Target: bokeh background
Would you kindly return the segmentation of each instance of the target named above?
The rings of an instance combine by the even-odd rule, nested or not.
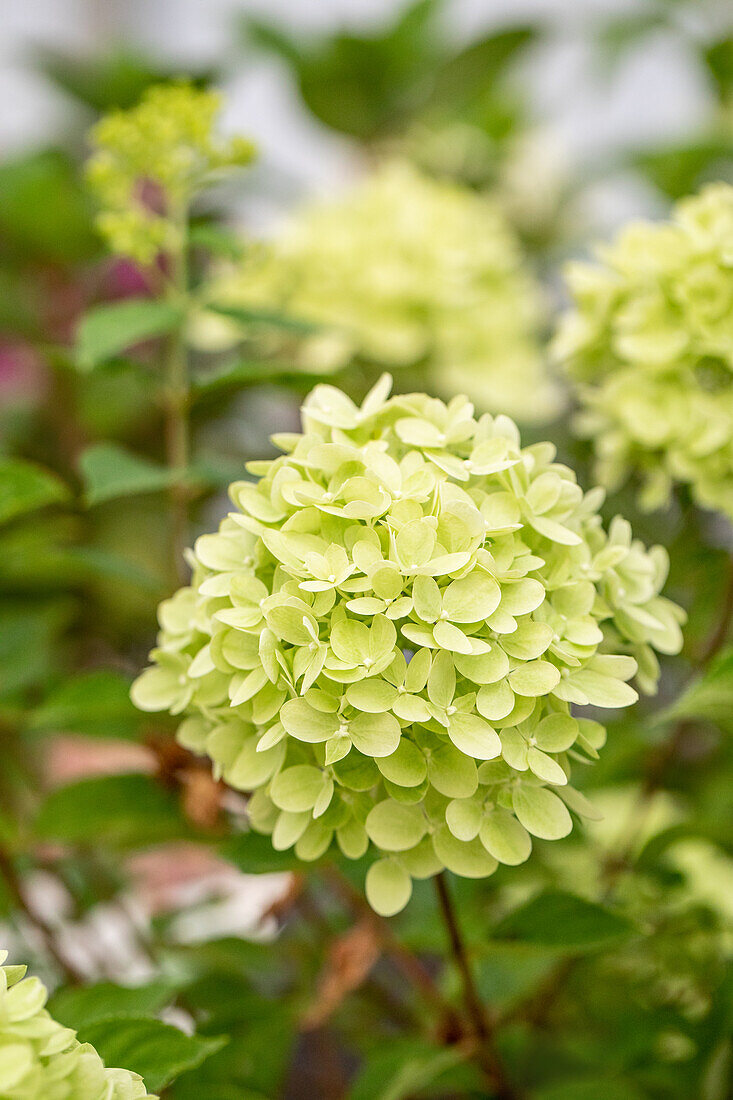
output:
[[[81,378],[71,359],[79,318],[88,307],[147,292],[136,265],[107,257],[93,226],[93,206],[82,176],[87,130],[104,111],[132,106],[149,84],[181,76],[222,90],[224,130],[253,137],[260,151],[256,165],[206,198],[203,214],[249,239],[269,236],[308,199],[334,200],[388,159],[408,159],[430,176],[456,181],[500,208],[553,312],[562,304],[561,265],[632,218],[665,215],[673,201],[712,179],[733,180],[733,9],[724,0],[385,0],[5,0],[0,43],[0,452],[39,464],[60,479],[44,510],[0,528],[0,728],[6,750],[0,782],[0,859],[12,875],[0,889],[1,940],[56,985],[67,967],[87,981],[146,982],[171,973],[205,1008],[196,1025],[233,1032],[232,1054],[212,1056],[208,1077],[184,1076],[171,1097],[270,1095],[286,1077],[286,1095],[328,1095],[314,1067],[321,1059],[338,1081],[352,1073],[361,1002],[336,1038],[327,1029],[306,1042],[295,1023],[318,981],[328,935],[348,922],[343,897],[324,886],[316,890],[318,938],[287,923],[310,905],[283,859],[224,834],[244,821],[244,803],[174,745],[174,723],[134,713],[127,692],[155,637],[155,605],[177,585],[162,479],[147,466],[142,491],[120,499],[90,476],[92,448],[111,445],[153,463],[164,461],[150,352]],[[697,736],[651,809],[646,838],[690,819],[711,844],[677,853],[653,886],[675,881],[699,924],[674,902],[652,947],[611,961],[599,980],[654,1001],[658,982],[668,1041],[655,1099],[691,1055],[679,1023],[692,1000],[714,1019],[722,953],[711,923],[733,921],[730,858],[731,752],[712,725]],[[189,537],[213,528],[227,509],[225,488],[249,458],[268,453],[269,433],[297,426],[298,404],[311,383],[305,376],[268,385],[253,377],[209,395],[194,415],[195,453],[204,487],[191,503]],[[710,628],[730,539],[728,524],[695,514],[704,541],[694,542],[689,501],[679,498],[663,513],[640,515],[629,492],[610,507],[630,514],[641,537],[672,547],[671,595],[695,609],[687,636],[693,649]],[[612,821],[627,818],[653,741],[641,714],[621,724],[594,776]],[[499,911],[546,883],[583,891],[593,879],[592,859],[618,841],[600,828],[592,858],[570,842],[500,887]],[[535,989],[558,961],[552,952],[517,958],[509,952],[482,963],[481,989],[503,1007]],[[588,455],[564,413],[528,430],[528,439],[550,434],[590,483]],[[438,951],[430,899],[418,891],[406,919],[406,934],[418,951]],[[190,1031],[195,1015],[166,985],[150,1003]],[[493,902],[467,886],[462,898],[475,933]],[[672,699],[689,671],[684,658],[667,664],[661,701]],[[662,903],[645,880],[628,905],[642,919]],[[602,1049],[619,1013],[612,1004],[591,1040]],[[699,1060],[716,1058],[718,1036],[711,1031]],[[365,380],[358,370],[342,383],[359,397]],[[20,877],[26,915],[13,897],[12,874]],[[712,1083],[705,1100],[727,1100],[729,1093]],[[328,1017],[350,990],[348,978],[337,990]]]

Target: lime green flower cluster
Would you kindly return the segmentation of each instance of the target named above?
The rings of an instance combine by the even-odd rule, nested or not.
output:
[[[674,481],[688,484],[697,502],[733,517],[733,187],[717,183],[677,205],[670,223],[638,223],[627,228],[612,245],[598,249],[596,264],[575,263],[569,267],[567,277],[574,305],[561,322],[553,347],[577,385],[582,407],[580,430],[594,440],[599,481],[614,489],[633,471],[641,475],[641,503],[650,509],[665,504]]]
[[[461,185],[433,180],[405,163],[385,164],[342,201],[310,205],[301,211],[270,246],[251,253],[242,267],[212,287],[212,301],[265,308],[280,305],[296,316],[329,327],[330,336],[317,335],[304,343],[302,354],[308,368],[333,367],[357,354],[376,366],[426,368],[431,386],[448,396],[464,390],[483,409],[506,412],[523,421],[549,421],[559,410],[558,392],[545,367],[538,338],[546,313],[541,289],[522,262],[517,241],[497,208]]]
[[[213,759],[217,773],[235,788],[254,792],[248,804],[252,826],[304,860],[317,859],[335,842],[349,859],[372,853],[366,888],[372,907],[386,915],[400,910],[410,897],[413,877],[429,877],[444,867],[469,878],[489,875],[500,863],[519,864],[530,854],[532,836],[557,839],[571,831],[570,812],[593,814],[586,800],[568,784],[571,759],[592,760],[606,737],[602,725],[571,713],[572,704],[623,708],[638,697],[627,682],[636,672],[641,689],[653,691],[659,671],[654,651],[678,651],[682,611],[659,594],[669,563],[662,547],[646,552],[620,517],[605,532],[598,511],[604,491],[582,492],[571,470],[557,462],[550,442],[522,448],[516,425],[505,416],[476,418],[465,396],[446,404],[423,394],[389,397],[390,379],[384,376],[359,408],[337,388],[319,385],[304,404],[302,433],[273,437],[284,456],[249,465],[258,482],[238,481],[230,489],[235,508],[215,534],[204,535],[194,544],[192,584],[161,605],[159,645],[132,691],[138,707],[186,715],[178,733],[182,744]]]
[[[57,1023],[44,1008],[48,993],[38,978],[24,978],[25,966],[0,966],[0,1097],[4,1100],[156,1100],[146,1089],[142,1079],[137,1074],[121,1069],[106,1069],[96,1050],[91,1045],[78,1043],[74,1031]],[[0,965],[7,959],[7,952],[0,952]]]
[[[161,250],[180,247],[181,218],[194,193],[222,171],[252,162],[255,147],[244,138],[219,139],[214,130],[221,105],[219,94],[183,83],[150,87],[137,107],[108,114],[92,129],[90,137],[93,153],[87,167],[88,178],[102,209],[97,225],[113,252],[127,255],[143,263],[150,263]]]

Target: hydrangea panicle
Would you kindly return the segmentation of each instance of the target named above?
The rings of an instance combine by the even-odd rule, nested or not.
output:
[[[574,304],[561,321],[554,343],[555,356],[564,363],[577,388],[582,408],[579,422],[582,433],[593,439],[599,481],[614,490],[634,471],[641,476],[641,504],[652,509],[665,504],[675,481],[688,484],[695,499],[703,506],[720,510],[733,519],[733,214],[733,186],[713,183],[697,195],[678,203],[669,222],[632,224],[611,244],[598,249],[595,263],[570,264],[566,276]]]
[[[24,966],[3,966],[8,952],[0,952],[0,1096],[5,1100],[158,1100],[148,1093],[140,1076],[127,1070],[106,1068],[94,1047],[79,1042],[74,1031],[56,1022],[44,1008],[48,992],[37,977],[26,978]]]
[[[256,480],[231,485],[234,508],[215,534],[202,535],[194,545],[192,583],[161,605],[159,646],[132,691],[138,707],[181,714],[181,743],[212,758],[216,772],[235,788],[252,792],[248,807],[253,828],[271,835],[276,850],[292,847],[303,861],[318,859],[334,842],[348,858],[371,857],[366,890],[373,908],[390,915],[408,902],[414,878],[428,877],[445,868],[470,878],[490,875],[499,863],[518,864],[528,858],[533,838],[558,839],[571,831],[571,812],[593,815],[587,800],[569,785],[572,759],[593,760],[606,737],[599,722],[572,714],[572,706],[625,707],[638,697],[629,680],[652,692],[659,672],[655,652],[675,653],[681,645],[682,611],[660,594],[669,563],[662,547],[646,551],[619,517],[605,531],[599,513],[603,490],[584,493],[549,442],[522,447],[518,430],[508,416],[475,415],[465,396],[446,403],[422,394],[389,397],[390,379],[384,376],[359,407],[333,386],[318,386],[304,404],[302,433],[274,437],[283,456],[248,467]]]
[[[482,409],[507,412],[523,421],[550,421],[560,409],[559,393],[546,368],[538,339],[547,315],[542,290],[523,261],[518,243],[497,206],[459,184],[432,179],[405,162],[386,163],[341,200],[306,205],[269,244],[250,250],[243,264],[224,274],[210,289],[210,302],[266,309],[278,305],[297,317],[323,326],[324,330],[302,342],[302,364],[312,369],[330,369],[354,355],[383,368],[425,368],[432,386],[444,393],[464,389]],[[209,316],[198,327],[203,339],[231,340],[233,327]]]
[[[149,264],[161,250],[179,246],[179,213],[198,190],[224,170],[249,164],[254,157],[254,145],[240,136],[223,139],[215,134],[215,123],[221,108],[221,96],[210,90],[200,90],[185,82],[151,87],[135,108],[107,113],[93,128],[90,135],[93,152],[87,167],[88,179],[102,209],[97,223],[111,250]]]

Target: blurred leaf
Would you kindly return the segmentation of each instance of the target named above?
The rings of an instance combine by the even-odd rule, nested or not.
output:
[[[41,806],[35,822],[35,834],[42,839],[64,841],[73,843],[104,844],[122,847],[147,846],[186,835],[188,830],[179,812],[175,798],[166,792],[149,777],[141,774],[123,774],[79,780],[51,792]]]
[[[69,490],[56,475],[32,463],[20,459],[0,458],[0,524],[4,522],[52,503],[57,503],[69,498]]]
[[[57,644],[61,633],[68,625],[73,609],[70,602],[62,598],[36,602],[16,600],[0,602],[0,698],[6,698],[15,692],[40,684],[56,671],[60,655],[57,650]]]
[[[180,72],[176,69],[168,68],[128,48],[122,48],[106,55],[88,59],[50,49],[36,50],[36,66],[60,88],[100,113],[116,109],[126,109],[134,106],[149,86],[180,78]],[[207,86],[216,77],[213,72],[191,74],[187,68],[186,78],[199,87]]]
[[[115,443],[99,443],[91,446],[84,451],[79,460],[80,469],[85,485],[85,497],[88,505],[92,506],[115,499],[164,490],[176,482],[179,476],[176,471],[156,464],[129,451]]]
[[[477,97],[483,98],[490,93],[520,52],[536,41],[538,31],[530,26],[519,26],[505,29],[474,42],[448,60],[437,72],[430,101],[442,112],[446,109],[463,110]]]
[[[51,998],[48,1007],[51,1013],[60,1023],[77,1031],[97,1022],[113,1018],[136,1017],[156,1013],[169,1002],[181,984],[168,978],[160,978],[146,985],[128,987],[106,982],[84,987],[67,987],[55,992]]]
[[[183,319],[183,309],[165,301],[142,298],[136,298],[98,306],[87,312],[80,321],[77,332],[77,358],[80,369],[90,370],[135,345],[146,340],[169,334],[179,327]]]
[[[98,547],[90,546],[73,546],[64,548],[63,557],[71,564],[77,566],[82,577],[99,577],[123,580],[151,593],[160,594],[165,581],[155,576],[140,566],[117,554]]]
[[[673,705],[661,716],[663,720],[692,717],[709,720],[725,728],[733,724],[733,649],[727,649],[717,656],[700,678],[690,685]]]
[[[713,1052],[706,1066],[701,1084],[700,1100],[729,1100],[731,1095],[730,1084],[733,1079],[733,1039],[728,1038],[721,1041]]]
[[[677,200],[696,190],[704,183],[719,179],[733,179],[733,136],[723,134],[719,136],[713,135],[687,144],[658,149],[645,150],[632,156],[632,164],[646,176],[664,195],[673,200]]]
[[[728,36],[710,45],[702,55],[716,86],[718,94],[721,100],[726,100],[733,90],[733,36]]]
[[[64,154],[55,151],[37,153],[0,165],[0,229],[4,244],[18,254],[24,262],[34,259],[51,262],[72,263],[87,258],[96,251],[96,240],[93,231],[88,201],[77,175],[77,169]]]
[[[383,31],[361,36],[346,32],[303,46],[270,24],[250,16],[243,25],[249,42],[278,54],[293,67],[305,103],[317,118],[334,129],[367,142],[399,129],[410,115],[423,104],[430,89],[435,68],[447,53],[446,36],[440,32],[437,18],[444,6],[442,0],[417,0],[401,12],[397,21]]]
[[[204,1038],[196,1035],[190,1036],[171,1026],[155,1019],[131,1018],[99,1021],[84,1028],[80,1035],[81,1039],[94,1045],[107,1066],[124,1066],[142,1075],[149,1090],[160,1091],[183,1073],[199,1066],[207,1058],[227,1044],[226,1037]]]
[[[629,50],[639,47],[649,35],[665,27],[668,23],[668,16],[664,9],[664,4],[660,7],[651,3],[646,10],[630,11],[616,18],[612,17],[598,33],[596,39],[596,45],[601,64],[606,70],[612,72]]]
[[[594,1076],[590,1077],[568,1079],[532,1092],[530,1100],[644,1100],[645,1095],[630,1081]]]
[[[30,728],[38,731],[64,731],[94,736],[124,738],[134,736],[141,717],[129,698],[130,680],[121,674],[110,670],[98,670],[79,674],[66,681],[46,698],[42,705],[33,712],[30,722]]]
[[[525,943],[562,948],[572,951],[589,950],[623,940],[634,933],[634,927],[627,919],[599,905],[559,890],[544,890],[501,920],[492,934],[497,938],[518,939]]]
[[[221,856],[233,864],[241,871],[250,874],[257,874],[302,869],[302,862],[297,858],[292,850],[278,851],[273,848],[270,837],[251,831],[239,835],[223,843],[219,850]]]
[[[235,260],[241,259],[245,251],[245,245],[241,236],[225,227],[211,223],[202,223],[192,227],[189,233],[189,242],[192,246],[204,248],[215,255]]]
[[[299,369],[297,365],[263,360],[254,360],[241,362],[199,373],[195,379],[194,386],[196,395],[201,398],[211,396],[230,389],[265,383],[298,386],[306,389],[316,384],[333,380],[333,374],[311,372]]]
[[[402,1100],[406,1097],[411,1097],[437,1082],[465,1060],[466,1054],[458,1048],[441,1049],[422,1039],[393,1040],[369,1056],[353,1084],[349,1093],[350,1100]],[[445,1085],[451,1078],[446,1077]]]
[[[557,966],[557,952],[555,948],[523,942],[501,942],[492,938],[481,955],[476,958],[476,976],[479,989],[483,999],[495,1006],[507,1004],[516,999],[525,997]]]
[[[322,331],[323,326],[273,310],[253,309],[222,304],[207,304],[207,310],[230,319],[245,326],[253,326],[279,328],[287,331],[306,335]]]

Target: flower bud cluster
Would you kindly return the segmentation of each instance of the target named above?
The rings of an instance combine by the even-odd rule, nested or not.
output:
[[[221,171],[250,163],[254,155],[254,146],[242,137],[223,139],[215,134],[215,123],[221,107],[220,95],[180,83],[151,87],[135,108],[112,112],[101,119],[92,130],[90,136],[93,152],[87,167],[88,178],[102,209],[97,224],[112,251],[129,256],[143,263],[150,263],[159,251],[180,246],[182,212],[194,193]]]

